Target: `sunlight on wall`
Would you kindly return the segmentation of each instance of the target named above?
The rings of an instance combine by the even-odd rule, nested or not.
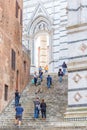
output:
[[[41,66],[44,68],[44,66],[48,64],[48,59],[49,55],[48,57],[49,53],[48,55],[49,51],[48,49],[49,47],[49,36],[45,34],[44,35],[43,34],[39,35],[39,36],[35,38],[34,43],[35,47],[34,51],[35,57],[34,55],[35,59],[35,65],[37,69],[40,65]]]

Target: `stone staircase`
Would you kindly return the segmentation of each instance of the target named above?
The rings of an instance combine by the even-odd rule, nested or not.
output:
[[[64,114],[66,110],[67,106],[67,89],[68,83],[67,76],[64,76],[63,78],[63,82],[61,83],[58,82],[58,79],[57,74],[49,74],[52,76],[53,82],[53,83],[50,89],[47,88],[46,81],[47,74],[44,74],[44,76],[43,81],[41,85],[37,86],[32,85],[31,82],[28,84],[24,90],[21,95],[21,99],[20,101],[23,107],[24,107],[23,122],[22,120],[21,130],[23,129],[28,130],[72,130],[73,129],[78,130],[82,130],[80,129],[86,130],[86,125],[80,125],[79,123],[71,122],[64,121]],[[14,105],[14,100],[12,100],[12,101],[0,115],[0,130],[6,129],[10,130],[10,129],[14,130],[18,129],[14,126],[15,110]],[[38,96],[40,99],[44,98],[47,105],[47,119],[43,121],[41,118],[41,114],[39,118],[39,119],[34,120],[33,116],[34,110],[33,100]],[[37,90],[41,89],[40,90],[42,91],[36,94]]]

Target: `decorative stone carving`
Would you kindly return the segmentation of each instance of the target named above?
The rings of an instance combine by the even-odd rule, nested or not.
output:
[[[74,97],[75,101],[78,102],[79,102],[82,97],[79,92],[77,92]]]
[[[49,30],[47,27],[47,25],[44,21],[42,24],[42,21],[39,25],[38,23],[34,30],[34,34],[40,31],[45,31]]]
[[[78,74],[76,74],[73,78],[74,82],[77,83],[79,82],[82,77]]]
[[[87,45],[83,43],[82,43],[80,47],[80,50],[83,52],[85,52],[87,48]]]

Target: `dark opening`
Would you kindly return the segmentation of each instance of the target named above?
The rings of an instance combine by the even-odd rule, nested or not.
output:
[[[4,100],[7,101],[8,99],[8,85],[5,85],[5,88],[4,92],[5,90],[4,95]]]
[[[14,50],[12,48],[11,55],[11,66],[13,70],[15,70],[15,66],[16,58],[16,54]]]

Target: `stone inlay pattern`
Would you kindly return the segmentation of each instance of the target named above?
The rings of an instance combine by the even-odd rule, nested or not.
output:
[[[79,82],[82,77],[78,74],[76,74],[73,78],[74,82],[77,83]]]
[[[82,97],[78,91],[74,96],[75,101],[78,102],[79,102],[79,101]]]
[[[84,52],[87,50],[87,45],[83,43],[82,43],[80,47],[80,49],[83,53]]]

